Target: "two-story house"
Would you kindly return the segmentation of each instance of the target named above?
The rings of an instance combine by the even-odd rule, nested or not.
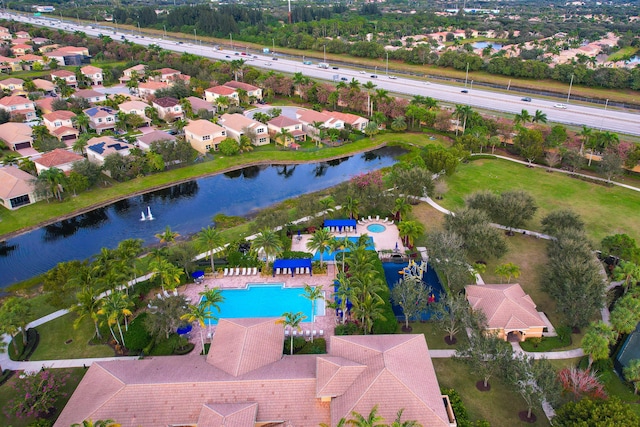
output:
[[[185,136],[185,140],[190,143],[193,148],[200,153],[205,154],[211,150],[218,151],[218,144],[223,140],[227,138],[227,133],[226,129],[207,120],[194,120],[184,127]]]
[[[63,142],[72,142],[76,140],[79,134],[78,130],[73,127],[73,120],[76,116],[76,114],[70,111],[63,110],[59,110],[43,115],[43,123],[50,133]]]
[[[51,94],[55,93],[56,89],[56,85],[48,80],[37,78],[38,79],[33,79],[33,82],[37,90],[44,92],[46,94]]]
[[[224,114],[219,118],[218,123],[227,130],[227,135],[239,141],[241,136],[246,135],[251,139],[253,145],[259,146],[271,143],[267,125],[249,118],[241,114],[235,113],[233,114]]]
[[[11,150],[17,151],[31,148],[33,140],[32,133],[33,132],[31,127],[23,123],[8,122],[0,125],[0,138]]]
[[[87,78],[91,86],[98,86],[102,85],[103,81],[103,69],[94,66],[88,65],[80,68],[81,74]]]
[[[15,56],[22,56],[32,52],[34,48],[30,45],[25,44],[21,43],[18,43],[11,46],[11,50]]]
[[[145,109],[150,107],[148,104],[142,101],[135,100],[133,101],[128,101],[121,103],[118,107],[119,110],[126,114],[133,114],[137,115],[143,119],[147,126],[151,124],[151,119],[148,118],[145,113]]]
[[[75,88],[78,85],[75,73],[67,70],[55,70],[50,73],[51,79],[55,84],[57,79],[63,80],[67,85]]]
[[[51,168],[55,168],[59,169],[65,173],[69,173],[72,169],[74,163],[85,160],[83,156],[65,149],[58,148],[46,153],[39,157],[33,159],[39,176],[42,172]]]
[[[239,105],[239,97],[236,89],[230,88],[226,86],[219,85],[209,88],[204,91],[204,96],[206,101],[211,103],[215,105],[219,105],[218,99],[224,97],[228,99],[228,105]]]
[[[176,98],[170,97],[162,97],[164,98],[159,98],[152,101],[152,105],[158,112],[158,117],[162,120],[168,122],[172,122],[176,120],[184,118],[184,113],[182,107],[180,103]]]
[[[263,99],[263,93],[261,88],[252,85],[247,83],[235,81],[230,81],[226,83],[225,82],[224,86],[229,87],[233,89],[240,90],[244,90],[249,98],[249,102],[259,101]]]
[[[37,118],[34,102],[22,96],[11,95],[0,99],[0,108],[10,113],[11,116],[14,117],[18,115],[23,115],[26,121],[32,120]]]
[[[43,67],[47,65],[48,63],[43,57],[28,53],[18,58],[20,62],[21,69],[27,71],[32,69],[36,63]]]
[[[19,71],[23,70],[19,58],[13,58],[2,56],[0,56],[0,69],[4,72]]]
[[[297,142],[305,141],[306,137],[306,133],[303,129],[303,124],[299,121],[282,115],[272,119],[267,122],[268,129],[271,139],[286,147],[298,148]],[[285,135],[282,134],[284,130]]]
[[[92,89],[81,89],[70,95],[75,98],[82,98],[87,100],[88,102],[93,104],[103,102],[107,99],[106,95],[102,93]]]
[[[19,95],[24,94],[24,87],[23,89],[24,80],[17,78],[8,78],[0,81],[0,90],[6,90],[15,95]]]
[[[7,166],[0,168],[0,204],[10,210],[14,210],[20,207],[34,203],[38,200],[34,183],[34,176],[22,170],[15,166]]]
[[[156,92],[160,90],[169,88],[171,86],[167,83],[163,82],[148,81],[139,84],[137,90],[138,96],[144,99],[148,99],[152,96],[155,96]]]
[[[131,150],[134,146],[125,142],[117,140],[111,136],[104,136],[102,137],[95,137],[88,140],[86,149],[87,159],[91,162],[101,166],[103,165],[107,156],[115,153],[124,156],[128,156]],[[103,172],[108,175],[110,175],[108,171]]]
[[[212,115],[216,113],[217,109],[213,104],[195,96],[191,96],[186,98],[191,106],[192,113],[197,114],[203,110]]]
[[[149,80],[171,84],[179,80],[183,82],[188,85],[190,81],[190,76],[183,74],[179,71],[174,69],[168,68],[163,68],[161,69],[155,70],[151,73],[152,75]]]
[[[84,110],[84,114],[86,114],[89,118],[89,124],[90,128],[94,129],[99,134],[106,130],[115,130],[117,121],[116,116],[117,112],[111,108],[100,106],[102,107],[94,107]]]
[[[146,70],[146,64],[138,64],[123,71],[123,75],[119,80],[121,84],[124,84],[132,79],[132,76],[137,76],[139,79],[145,76]]]
[[[165,141],[169,141],[175,144],[176,137],[164,131],[155,130],[148,133],[137,136],[136,140],[138,148],[147,151],[151,148],[151,146],[154,142]]]
[[[322,113],[338,121],[342,121],[344,125],[349,124],[354,130],[364,131],[369,122],[369,119],[359,116],[354,114],[323,110]]]
[[[315,140],[319,140],[321,136],[320,133],[320,129],[340,129],[344,128],[344,122],[327,114],[307,109],[298,109],[296,112],[296,117],[303,125],[303,130]]]

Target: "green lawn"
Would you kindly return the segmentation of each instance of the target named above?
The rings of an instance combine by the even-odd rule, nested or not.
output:
[[[442,388],[453,388],[459,393],[472,421],[482,419],[487,420],[492,427],[509,427],[524,425],[518,418],[518,412],[528,409],[526,404],[521,397],[508,386],[496,378],[490,380],[491,390],[487,392],[481,392],[476,389],[475,385],[481,378],[474,374],[469,367],[460,361],[449,359],[432,359],[435,368],[439,383]],[[549,423],[541,408],[534,408],[534,412],[537,417],[537,422],[527,425],[536,426],[549,426]]]
[[[624,57],[628,55],[633,56],[639,50],[636,48],[631,46],[627,46],[622,48],[616,52],[610,55],[607,59],[607,61],[614,61],[612,62],[623,60]]]
[[[51,419],[53,422],[57,418],[86,372],[85,368],[69,368],[67,369],[61,369],[56,371],[69,375],[64,387],[62,389],[67,395],[58,400],[55,405],[56,410]],[[14,427],[26,427],[36,419],[34,418],[23,418],[7,417],[4,411],[0,411],[0,425]],[[4,404],[14,398],[14,391],[13,384],[19,380],[17,373],[6,383],[0,387],[0,402]]]
[[[89,319],[85,319],[76,330],[73,327],[75,316],[71,314],[66,315],[37,327],[40,338],[39,344],[32,356],[29,360],[42,360],[105,357],[114,356],[114,351],[108,345],[88,345],[89,340],[93,337],[94,329],[93,322]],[[72,340],[69,344],[65,342]]]
[[[484,190],[499,192],[510,190],[524,190],[530,192],[538,203],[539,209],[535,216],[525,227],[534,230],[540,230],[540,219],[553,210],[563,208],[570,208],[581,215],[586,224],[586,230],[589,237],[598,243],[607,235],[624,232],[640,242],[640,223],[637,219],[640,206],[640,193],[619,187],[607,187],[578,180],[559,173],[549,173],[539,168],[529,168],[509,161],[496,159],[481,159],[461,165],[453,176],[447,178],[449,190],[441,204],[446,208],[455,210],[464,207],[464,198],[475,191]]]
[[[462,331],[455,335],[458,341],[455,345],[449,346],[444,340],[446,333],[442,332],[437,323],[430,321],[423,323],[410,322],[410,325],[413,329],[411,333],[416,334],[424,334],[427,344],[430,349],[439,349],[454,350],[458,348],[460,344],[467,341],[466,334]]]

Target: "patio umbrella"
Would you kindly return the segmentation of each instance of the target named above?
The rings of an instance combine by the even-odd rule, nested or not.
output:
[[[192,329],[192,325],[190,324],[186,324],[188,325],[178,327],[178,328],[176,331],[178,335],[183,335],[188,334]]]
[[[197,279],[203,278],[205,274],[204,271],[199,270],[197,271],[196,271],[191,274],[192,278]]]

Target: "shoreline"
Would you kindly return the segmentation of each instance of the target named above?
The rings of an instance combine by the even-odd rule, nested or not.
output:
[[[112,198],[86,207],[52,219],[2,235],[0,235],[0,242],[5,242],[11,239],[49,225],[101,208],[122,200],[160,190],[194,180],[231,172],[248,167],[269,165],[291,165],[316,163],[329,161],[351,156],[370,151],[382,148],[388,145],[388,142],[382,142],[374,146],[354,151],[347,154],[326,157],[321,159],[295,161],[289,160],[278,161],[274,160],[270,160],[252,161],[245,164],[226,168],[202,174],[198,174],[191,177],[160,185],[156,185],[151,187],[121,196]]]

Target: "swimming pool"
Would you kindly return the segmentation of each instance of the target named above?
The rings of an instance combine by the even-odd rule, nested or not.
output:
[[[383,225],[381,224],[371,224],[367,226],[367,230],[370,232],[375,233],[380,233],[385,231],[386,229],[387,228]]]
[[[224,299],[220,305],[220,312],[214,309],[211,315],[222,318],[247,318],[270,317],[281,317],[284,312],[302,312],[306,317],[305,322],[312,322],[311,310],[312,311],[311,301],[302,296],[304,292],[304,288],[285,288],[283,284],[265,284],[255,283],[249,285],[244,289],[225,289],[220,291]],[[324,302],[316,300],[315,315],[324,315],[325,311]],[[217,324],[217,320],[207,320],[208,324]]]
[[[385,276],[389,289],[392,290],[395,284],[399,281],[402,276],[399,272],[405,267],[407,267],[408,263],[399,263],[387,262],[382,264],[385,272]],[[435,302],[439,301],[443,288],[435,271],[429,264],[423,276],[423,280],[427,285],[431,287],[431,293],[435,298]],[[393,309],[394,313],[399,320],[404,320],[404,316],[401,307],[394,304]],[[431,312],[428,308],[421,316],[421,320],[429,320],[431,316]]]
[[[335,254],[343,252],[342,250],[334,252],[329,251],[327,252],[323,252],[323,256],[322,258],[323,262],[327,261],[331,261],[335,260]],[[375,250],[374,243],[372,237],[368,236],[367,243],[367,247],[366,245],[367,250]],[[312,261],[320,261],[320,250],[313,255]],[[358,237],[347,237],[347,239],[353,243],[357,243],[359,239]],[[345,252],[349,252],[349,249],[346,249]],[[341,240],[341,237],[336,239]]]

